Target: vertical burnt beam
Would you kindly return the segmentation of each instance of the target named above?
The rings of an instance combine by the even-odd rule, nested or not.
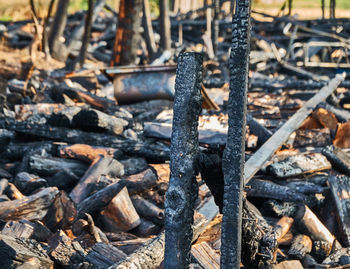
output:
[[[214,0],[214,18],[212,21],[212,27],[211,31],[212,35],[212,42],[215,55],[216,57],[217,55],[218,46],[219,28],[219,24],[220,6],[220,0]]]
[[[171,172],[169,189],[166,195],[165,208],[165,259],[164,264],[166,269],[177,268],[188,268],[190,261],[190,250],[191,246],[194,203],[198,194],[198,187],[196,181],[196,176],[198,171],[197,162],[199,150],[198,147],[198,118],[201,110],[202,100],[201,93],[202,71],[202,57],[199,53],[183,53],[179,57],[176,74],[174,108],[170,160],[170,166]]]
[[[119,12],[117,29],[115,38],[112,58],[111,62],[111,66],[126,65],[135,64],[137,57],[137,51],[139,43],[141,39],[139,30],[141,25],[141,19],[140,12],[142,12],[143,5],[142,0],[120,0]]]
[[[232,45],[230,59],[230,84],[229,107],[228,111],[229,117],[229,125],[227,141],[223,156],[224,190],[222,231],[221,262],[221,268],[240,268],[241,244],[242,206],[243,176],[244,160],[245,138],[246,112],[246,105],[248,82],[248,69],[250,46],[250,18],[251,0],[237,0],[235,13],[233,17],[232,36]]]

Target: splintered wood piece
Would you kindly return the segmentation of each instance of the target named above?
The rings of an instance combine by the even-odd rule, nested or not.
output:
[[[58,229],[65,229],[69,227],[77,216],[77,210],[75,205],[71,199],[67,195],[64,191],[60,191],[59,195],[55,198],[46,215],[43,220],[46,226],[53,231],[55,231]]]
[[[41,103],[37,103],[39,104],[26,104],[16,105],[14,106],[14,110],[16,114],[16,118],[23,120],[25,120],[30,116],[34,114],[38,114],[51,115],[52,113],[56,113],[61,111],[65,109],[66,107],[65,105],[61,104]]]
[[[98,268],[106,268],[126,258],[126,254],[122,251],[115,247],[109,244],[101,243],[96,243],[89,252],[86,258],[87,261],[92,264]]]
[[[325,156],[319,153],[311,153],[309,154],[300,154],[288,157],[282,161],[275,162],[267,167],[267,172],[273,176],[280,178],[289,177],[296,177],[300,175],[311,173],[318,171],[326,170],[331,168],[331,165]]]
[[[341,149],[337,147],[333,146],[328,146],[322,150],[322,154],[326,156],[333,166],[336,169],[340,172],[350,176],[350,156]]]
[[[333,142],[334,145],[340,148],[350,148],[350,119],[348,122],[340,124],[338,126],[335,138]]]
[[[341,82],[345,79],[345,75],[338,75],[330,81],[328,85],[324,87],[312,98],[308,101],[277,131],[273,135],[264,145],[260,147],[258,151],[245,163],[244,173],[245,177],[245,184],[252,178],[265,163],[275,152],[289,137],[296,129],[298,129],[303,122],[312,111],[320,102],[325,101],[328,96],[333,93]]]
[[[62,266],[67,267],[73,268],[77,265],[84,260],[81,254],[77,251],[78,247],[77,246],[81,247],[77,241],[73,243],[69,237],[61,230],[60,230],[53,235],[48,242],[49,252],[50,257],[57,263]]]
[[[96,214],[95,213],[100,211],[109,204],[112,199],[125,187],[127,183],[125,180],[119,180],[118,182],[111,184],[99,191],[90,196],[83,201],[79,203],[77,207],[78,211],[78,218],[80,218],[85,214],[83,213],[88,213],[92,215]]]
[[[49,238],[50,238],[52,234],[50,230],[41,223],[39,222],[31,222],[27,220],[23,219],[24,220],[16,221],[10,221],[6,223],[1,233],[10,236],[18,238],[21,238],[34,239],[40,242],[45,242]]]
[[[314,240],[322,241],[326,243],[329,247],[325,250],[329,254],[332,248],[335,238],[327,228],[322,223],[315,214],[311,211],[309,207],[305,205],[301,206],[300,206],[295,215],[295,219],[298,224],[301,228],[303,230]]]
[[[102,156],[93,162],[75,187],[70,194],[70,196],[75,203],[78,204],[82,201],[92,193],[97,183],[99,178],[102,174],[107,175],[113,177],[119,177],[124,175],[124,169],[122,164],[116,160],[111,158],[106,158]]]
[[[299,128],[300,130],[304,130],[321,129],[323,126],[321,124],[315,117],[310,116],[306,118]]]
[[[136,195],[131,198],[136,210],[142,217],[157,224],[161,224],[162,225],[164,221],[164,210],[159,208],[159,207],[137,195]]]
[[[337,127],[338,121],[335,115],[327,110],[323,108],[320,108],[313,112],[312,117],[316,119],[324,128],[329,128],[327,129],[335,130]]]
[[[150,238],[135,238],[137,239],[133,239],[121,241],[116,241],[111,244],[116,247],[122,251],[126,254],[129,255],[132,253],[142,245],[146,243],[146,242],[150,240]]]
[[[119,231],[125,232],[130,230],[138,226],[141,222],[140,218],[136,211],[130,198],[126,187],[124,187],[110,202],[106,208],[101,212],[101,219],[104,226],[104,230],[110,232],[121,232]]]
[[[276,253],[278,249],[279,242],[283,237],[290,229],[294,221],[294,219],[289,217],[283,216],[277,223],[273,228],[272,230],[263,235],[261,242],[260,251],[263,255],[262,256],[262,261],[265,266],[271,266],[275,260]]]
[[[123,154],[122,153],[119,149],[110,148],[106,147],[100,147],[92,146],[84,144],[75,144],[71,145],[59,145],[58,148],[58,153],[60,157],[67,158],[77,159],[88,163],[91,163],[96,159],[100,157],[100,155],[107,157],[114,158],[119,157]]]
[[[309,130],[300,130],[300,129],[295,132],[296,134],[293,143],[293,147],[297,148],[300,147],[305,147],[309,146],[318,147],[324,147],[328,145],[332,144],[331,133],[329,129],[323,128],[325,129]]]
[[[38,243],[34,241],[30,241],[23,239],[16,239],[7,235],[0,234],[0,252],[1,268],[17,268],[17,266],[20,266],[25,263],[32,258],[37,258],[40,263],[40,268],[47,269],[52,269],[54,264],[54,263],[47,254],[43,247]]]
[[[205,242],[201,242],[201,243],[193,245],[191,251],[191,253],[194,258],[203,268],[214,269],[219,269],[220,267],[220,256],[210,247],[208,243]]]
[[[21,199],[25,197],[26,196],[22,194],[17,188],[14,184],[10,183],[9,182],[6,190],[6,192],[7,196],[13,200]]]
[[[149,168],[143,171],[143,172],[125,177],[123,177],[127,182],[127,187],[130,195],[142,192],[150,189],[156,186],[157,184],[157,176],[153,170]]]
[[[129,124],[126,120],[111,116],[105,113],[98,110],[92,109],[86,110],[88,109],[83,109],[72,118],[72,124],[74,127],[89,131],[99,131],[104,130],[109,131],[117,135],[121,134],[124,130],[125,127]]]
[[[291,246],[288,252],[288,257],[293,259],[294,258],[300,260],[302,260],[303,259],[305,255],[310,253],[312,249],[312,243],[311,238],[306,235],[300,234],[295,237],[294,238]]]
[[[284,261],[278,264],[273,268],[277,269],[304,269],[304,268],[299,260],[287,260],[289,261]]]
[[[49,208],[59,192],[56,187],[50,187],[44,189],[41,191],[30,196],[25,197],[21,199],[10,201],[0,202],[0,219],[7,221],[10,220],[19,220],[24,218],[28,220],[41,220],[46,214]]]
[[[346,247],[350,247],[350,178],[343,175],[333,176],[329,177],[328,181],[337,209],[337,213],[339,222],[342,232],[342,241]]]

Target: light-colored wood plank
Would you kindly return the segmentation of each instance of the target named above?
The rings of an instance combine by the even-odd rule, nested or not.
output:
[[[208,269],[219,269],[220,267],[220,257],[206,242],[202,242],[200,243],[192,246],[191,254],[202,267]]]

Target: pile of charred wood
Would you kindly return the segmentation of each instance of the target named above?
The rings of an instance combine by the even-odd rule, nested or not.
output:
[[[138,60],[157,65],[99,68],[101,62],[107,63],[111,61],[117,16],[113,10],[101,12],[105,1],[96,1],[92,28],[92,38],[87,49],[88,65],[78,71],[70,72],[64,69],[46,70],[25,66],[0,68],[1,77],[0,160],[0,268],[162,268],[165,247],[164,204],[170,176],[169,159],[188,150],[195,158],[199,196],[193,195],[194,217],[192,238],[184,238],[193,244],[189,254],[191,268],[220,268],[222,210],[224,206],[224,194],[223,154],[226,143],[230,109],[228,87],[230,76],[228,61],[232,38],[232,19],[214,5],[170,16],[172,47],[160,55],[147,46],[146,25]],[[247,268],[350,268],[350,82],[343,73],[349,70],[350,19],[302,21],[289,17],[275,17],[261,14],[270,20],[252,19],[252,32],[245,140],[245,165],[242,225],[242,267]],[[173,121],[173,105],[176,62],[185,60],[177,52],[189,48],[202,53],[204,60],[195,72],[196,84],[187,83],[177,87],[194,88],[197,92],[191,107],[186,106],[185,99],[177,100],[177,113],[199,113],[198,144],[180,144],[170,147],[172,128],[180,128],[179,119]],[[37,38],[29,30],[32,22],[0,23],[0,34],[6,38],[8,47],[22,48],[31,45]],[[79,55],[78,41],[83,35],[82,12],[68,16],[67,30],[63,32],[70,55],[65,60]],[[177,84],[185,75],[190,62],[177,66]],[[153,20],[153,28],[161,33],[160,20]],[[202,110],[198,101],[203,98]]]

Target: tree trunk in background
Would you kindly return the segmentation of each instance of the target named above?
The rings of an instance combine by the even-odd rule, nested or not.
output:
[[[212,21],[212,32],[211,30],[212,37],[212,41],[215,57],[217,54],[218,46],[219,28],[219,24],[220,6],[220,0],[214,0],[213,5],[214,5],[213,10],[214,8],[214,18]]]
[[[326,18],[325,17],[325,0],[321,0],[321,5],[322,15],[322,19]]]
[[[157,50],[154,38],[154,34],[153,32],[151,16],[150,11],[149,0],[144,0],[143,3],[143,24],[145,39],[149,56],[149,59],[152,60]]]
[[[288,14],[290,17],[292,10],[292,0],[288,0]]]
[[[139,30],[141,23],[141,15],[143,4],[142,0],[120,0],[120,4],[117,29],[114,44],[113,54],[111,62],[111,66],[126,65],[135,64],[137,57],[137,51],[140,41],[140,35]]]
[[[172,12],[177,13],[178,13],[179,9],[179,0],[172,0],[171,4],[171,8]]]
[[[67,56],[67,53],[64,45],[60,40],[60,38],[63,34],[66,25],[69,0],[59,0],[56,11],[55,15],[54,20],[50,28],[50,31],[48,40],[50,52],[52,56],[56,59],[61,60],[65,60]]]
[[[161,0],[159,1],[160,13],[160,46],[163,50],[167,50],[171,48],[171,44],[170,21],[169,15],[168,0]]]
[[[335,17],[335,16],[336,0],[330,0],[330,18],[334,19]]]
[[[79,65],[75,67],[81,68],[83,65],[85,61],[87,50],[88,46],[90,42],[91,29],[93,16],[94,2],[94,0],[89,0],[88,3],[88,10],[86,16],[84,33],[83,37],[82,44],[79,55],[77,60],[79,64]]]
[[[55,1],[56,0],[51,0],[49,5],[47,15],[45,19],[44,18],[43,29],[42,47],[42,49],[45,54],[45,56],[46,58],[50,57],[50,51],[48,41],[48,25],[49,19],[51,16],[53,8]]]

